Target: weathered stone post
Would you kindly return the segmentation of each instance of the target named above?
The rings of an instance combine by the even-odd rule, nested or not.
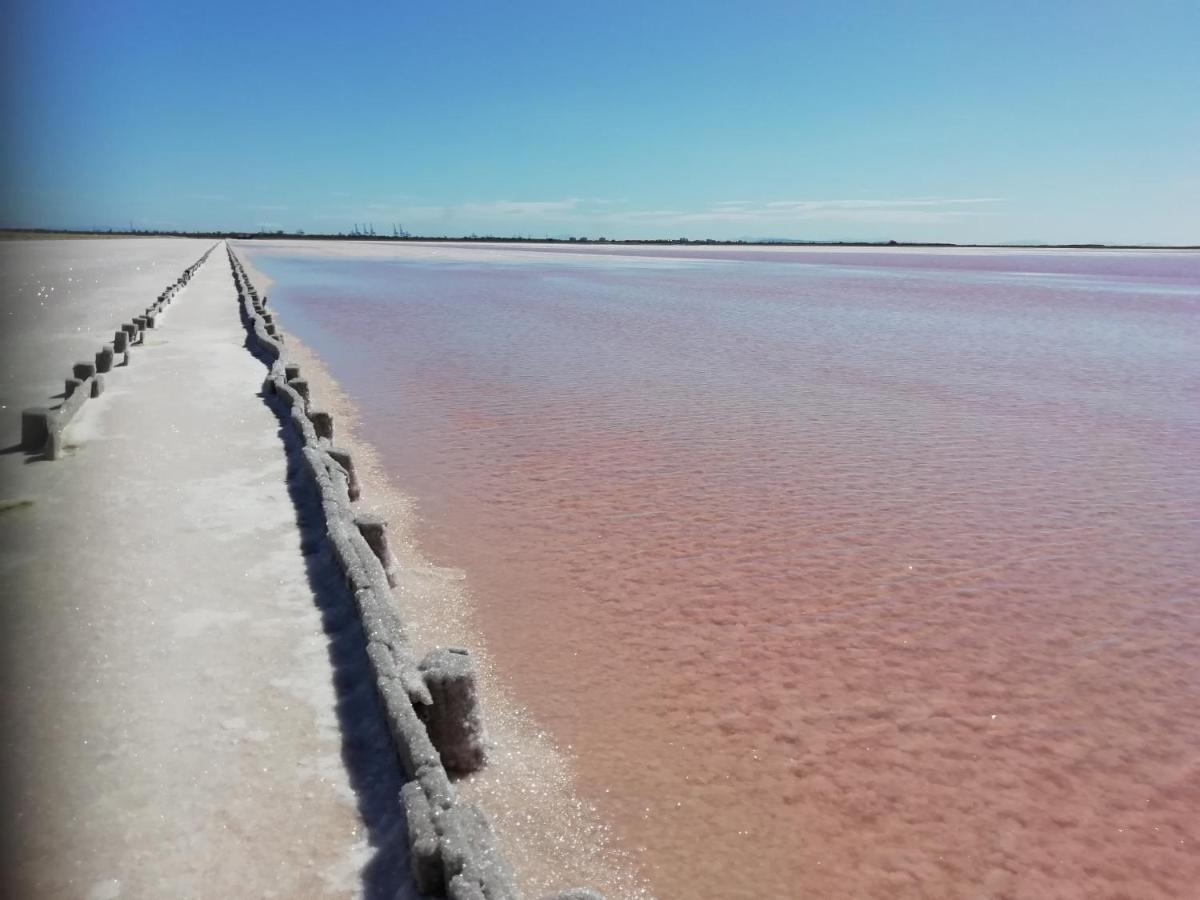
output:
[[[96,353],[95,360],[95,366],[97,373],[106,373],[112,370],[114,359],[114,346],[110,344],[106,344],[101,350]]]
[[[357,500],[360,495],[360,488],[350,453],[346,450],[340,448],[330,447],[327,451],[330,457],[346,471],[348,484],[348,496],[351,501]]]
[[[299,378],[288,379],[288,385],[304,399],[306,406],[309,400],[309,387],[307,381]]]
[[[482,768],[486,761],[486,741],[477,693],[475,669],[468,650],[460,648],[438,648],[429,652],[418,666],[433,699],[432,706],[417,708],[425,723],[431,741],[438,751],[447,770],[465,775]]]
[[[73,374],[75,378],[81,381],[85,380],[95,374],[96,368],[94,362],[76,362],[73,367]]]
[[[355,517],[355,524],[366,542],[380,562],[385,572],[389,586],[395,587],[398,579],[398,565],[390,549],[387,534],[387,521],[377,516],[362,514]]]
[[[285,363],[285,380],[289,382],[300,378],[300,365],[293,363]]]
[[[331,441],[333,440],[333,420],[332,416],[329,412],[321,410],[309,410],[309,416],[318,437]]]
[[[91,379],[90,397],[95,398],[99,397],[103,392],[105,385],[103,376],[99,374],[95,374]]]
[[[113,346],[114,354],[121,354],[125,352],[128,346],[129,336],[127,332],[123,329],[116,332],[114,336]]]
[[[40,407],[31,407],[23,410],[22,417],[21,448],[27,452],[38,452],[44,450],[49,434],[50,410]]]

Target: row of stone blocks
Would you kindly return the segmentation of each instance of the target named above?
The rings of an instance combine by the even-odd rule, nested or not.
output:
[[[486,816],[475,804],[458,801],[449,775],[475,772],[487,762],[487,743],[478,699],[473,661],[465,648],[437,648],[416,662],[399,615],[391,601],[390,587],[396,586],[396,563],[387,543],[386,521],[356,513],[353,504],[360,492],[350,453],[334,446],[332,416],[311,406],[308,386],[297,365],[284,361],[282,340],[265,313],[266,298],[259,298],[235,254],[228,252],[244,324],[271,361],[263,392],[279,396],[290,408],[291,421],[302,439],[305,464],[322,500],[330,543],[357,607],[375,683],[400,762],[409,777],[400,795],[404,807],[413,877],[420,891],[457,900],[508,900],[519,896]],[[599,900],[598,893],[576,888],[556,895],[557,900]]]
[[[105,344],[95,355],[94,360],[74,363],[71,376],[65,380],[63,402],[58,408],[30,407],[22,411],[21,448],[28,453],[42,453],[46,459],[58,459],[62,457],[65,428],[82,406],[85,399],[99,397],[105,387],[105,374],[111,372],[119,359],[122,365],[129,365],[131,357],[130,347],[143,341],[145,331],[156,327],[158,318],[165,307],[205,261],[216,245],[214,244],[193,264],[185,269],[176,282],[163,291],[143,315],[136,316],[115,332],[113,342]]]

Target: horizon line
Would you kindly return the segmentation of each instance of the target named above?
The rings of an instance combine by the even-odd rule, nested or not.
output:
[[[398,242],[481,243],[541,243],[599,245],[624,244],[651,245],[809,246],[916,247],[994,248],[1015,249],[1139,249],[1200,250],[1200,244],[1172,244],[1155,242],[1133,243],[1111,243],[1092,241],[1066,242],[1019,241],[1001,242],[910,241],[886,239],[732,238],[636,238],[538,237],[470,234],[461,236],[363,233],[210,229],[118,228],[68,228],[0,226],[1,239],[19,239],[18,235],[82,235],[197,237],[249,240],[256,239],[329,240]]]

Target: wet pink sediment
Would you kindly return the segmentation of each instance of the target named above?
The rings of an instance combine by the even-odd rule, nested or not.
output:
[[[1200,363],[1200,257],[1106,257],[966,266],[929,253],[927,266],[890,265],[886,254],[839,266],[730,261],[580,260],[399,264],[328,262],[302,270],[261,257],[286,326],[321,354],[363,413],[363,434],[420,507],[425,552],[466,571],[484,640],[514,693],[576,761],[580,790],[613,820],[625,845],[641,851],[656,894],[663,897],[1184,897],[1200,882],[1200,562]]]

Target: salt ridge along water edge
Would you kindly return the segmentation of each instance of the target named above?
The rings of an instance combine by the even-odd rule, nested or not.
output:
[[[357,412],[315,356],[289,334],[286,341],[288,363],[272,362],[275,390],[294,400],[300,396],[288,383],[304,372],[302,390],[321,400],[324,409],[293,407],[292,416],[298,428],[316,434],[312,420],[337,421],[337,443],[350,451],[340,458],[353,458],[354,481],[360,488],[366,512],[357,512],[357,519],[391,520],[390,549],[400,561],[393,567],[381,561],[374,575],[376,589],[382,594],[384,578],[391,581],[404,620],[399,643],[421,647],[469,644],[478,665],[490,743],[487,766],[453,784],[462,801],[482,805],[496,825],[496,838],[521,887],[532,896],[554,894],[566,900],[595,896],[590,889],[562,887],[564,883],[588,884],[612,899],[640,900],[651,896],[629,855],[615,848],[607,826],[590,806],[576,798],[569,764],[544,733],[532,727],[524,710],[503,690],[471,620],[471,601],[462,589],[461,575],[432,566],[415,544],[411,532],[412,513],[408,498],[398,492],[379,466],[376,450],[358,438]],[[281,337],[274,321],[247,320],[261,338]],[[237,260],[246,280],[269,286],[271,281],[250,263]],[[408,717],[395,692],[385,699],[393,719]],[[401,721],[394,728],[398,744],[412,738]],[[406,788],[415,807],[424,808],[412,782]],[[410,835],[415,839],[425,831],[418,818]],[[437,852],[429,847],[426,859],[432,862]],[[321,447],[332,444],[318,437]]]
[[[454,900],[485,898],[508,900],[517,896],[516,887],[497,846],[487,819],[476,805],[458,802],[446,768],[453,766],[467,775],[480,767],[485,757],[483,729],[467,650],[432,651],[417,665],[401,620],[392,604],[387,565],[392,561],[382,542],[378,519],[370,522],[376,545],[370,546],[351,506],[360,494],[349,454],[333,446],[330,416],[319,416],[327,435],[319,436],[309,415],[307,384],[299,378],[299,368],[286,363],[274,324],[232,251],[228,252],[244,320],[271,368],[264,390],[282,398],[303,441],[303,452],[310,474],[321,495],[327,533],[361,619],[369,659],[388,725],[409,780],[401,788],[412,871],[419,889],[425,894],[444,894]],[[434,736],[443,739],[441,747],[433,743]]]

